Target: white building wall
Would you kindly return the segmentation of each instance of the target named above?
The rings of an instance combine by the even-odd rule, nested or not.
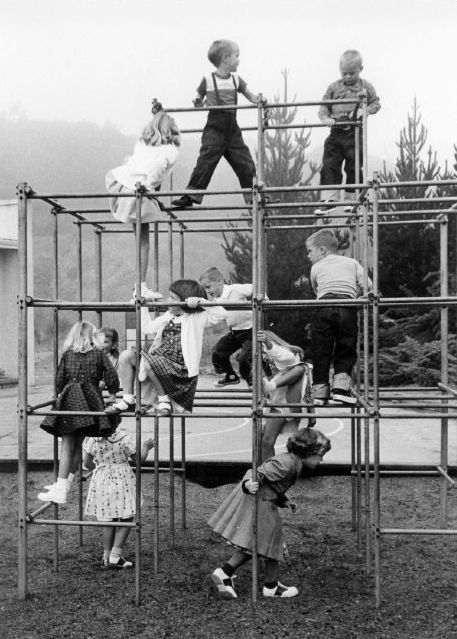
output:
[[[0,200],[0,369],[4,370],[7,376],[15,378],[18,374],[18,319],[17,298],[19,287],[18,248],[18,217],[16,200]],[[28,326],[28,361],[29,383],[34,384],[34,332],[33,309],[29,309]],[[33,260],[32,237],[32,221],[31,208],[29,202],[28,229],[28,294],[33,296]]]

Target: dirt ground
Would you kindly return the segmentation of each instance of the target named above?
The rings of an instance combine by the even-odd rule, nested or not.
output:
[[[16,588],[17,534],[17,488],[15,474],[1,474],[0,489],[3,516],[0,522],[0,537],[2,541],[0,596],[0,637],[4,639],[137,637],[142,638],[282,638],[357,639],[371,637],[389,639],[457,637],[456,536],[402,536],[384,538],[382,545],[382,607],[375,610],[373,576],[366,573],[364,551],[358,553],[356,535],[351,529],[351,480],[341,477],[318,477],[301,480],[290,492],[299,506],[296,516],[285,512],[285,532],[291,558],[282,568],[281,581],[299,587],[299,596],[289,600],[260,599],[254,610],[251,599],[251,572],[248,565],[241,568],[235,583],[239,598],[232,601],[219,601],[209,579],[210,572],[226,558],[231,550],[210,531],[205,522],[232,486],[208,489],[188,483],[188,529],[181,531],[179,478],[176,487],[177,504],[175,545],[170,542],[168,476],[160,476],[160,540],[159,575],[153,575],[153,476],[144,475],[144,524],[142,539],[144,558],[141,579],[142,605],[134,605],[134,571],[102,571],[99,567],[101,548],[99,528],[86,528],[84,545],[79,547],[77,528],[65,527],[60,532],[60,572],[53,572],[53,529],[48,526],[29,526],[28,531],[30,597],[24,602],[18,601]],[[382,480],[383,526],[402,527],[437,527],[439,514],[439,481],[432,478],[386,478]],[[37,490],[51,478],[46,472],[29,474],[30,507],[34,509]],[[455,491],[449,495],[450,527],[456,528],[457,510]],[[60,510],[63,518],[76,519],[76,498]],[[134,558],[133,534],[128,543],[126,555]]]

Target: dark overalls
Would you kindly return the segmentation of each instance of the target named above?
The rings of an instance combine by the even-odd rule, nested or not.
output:
[[[241,188],[252,188],[252,184],[255,173],[255,166],[250,152],[244,141],[236,119],[236,110],[209,111],[208,120],[202,133],[201,146],[197,163],[192,173],[187,189],[196,190],[206,190],[216,167],[221,157],[225,157],[237,176],[240,183]],[[218,105],[221,105],[220,96],[214,72],[212,76]],[[204,195],[195,195],[191,198],[199,204],[202,200]],[[235,104],[237,104],[237,89],[235,80],[232,75],[235,93]]]

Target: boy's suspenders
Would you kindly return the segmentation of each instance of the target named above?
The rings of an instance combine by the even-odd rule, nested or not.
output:
[[[217,105],[219,106],[223,105],[221,103],[220,95],[216,80],[216,76],[214,72],[210,75],[212,75],[213,83],[216,96]],[[231,73],[231,76],[235,90],[235,106],[237,103],[237,96],[238,90],[234,76]]]

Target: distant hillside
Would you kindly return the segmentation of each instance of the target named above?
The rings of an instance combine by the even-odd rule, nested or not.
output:
[[[123,135],[117,127],[109,123],[102,126],[86,122],[33,121],[23,117],[12,119],[0,114],[0,199],[15,198],[16,183],[25,181],[38,193],[88,193],[105,192],[104,177],[108,170],[119,165],[132,150],[137,137]],[[103,298],[108,301],[126,300],[130,298],[135,275],[135,255],[133,234],[103,234]],[[54,289],[54,273],[52,249],[53,218],[49,213],[49,206],[34,200],[33,208],[34,259],[35,267],[35,297],[52,297]],[[206,266],[216,264],[227,274],[230,269],[222,249],[220,232],[215,231],[208,233],[188,233],[185,237],[185,277],[196,278]],[[77,229],[70,216],[59,216],[59,297],[73,299],[78,295],[77,250]],[[185,188],[198,154],[200,142],[199,135],[185,135],[183,139],[179,158],[173,173],[173,186],[175,190]],[[94,264],[94,233],[92,227],[83,226],[83,295],[85,300],[95,299]],[[221,161],[210,185],[211,190],[238,189],[238,181],[226,161]],[[159,254],[160,288],[165,294],[169,277],[168,242],[165,235],[161,235]],[[52,311],[42,310],[37,313],[37,334],[44,343],[49,340]],[[240,195],[206,197],[204,203],[208,205],[239,205],[244,203]],[[108,200],[61,200],[69,208],[87,208],[108,206]],[[175,247],[173,277],[179,277],[179,248],[176,240]],[[308,157],[320,162],[321,150],[316,148]],[[91,215],[90,219],[110,219],[110,213]],[[119,316],[107,317],[105,321],[119,322]],[[246,136],[247,143],[255,142],[255,136]],[[199,216],[197,206],[190,215]],[[207,218],[212,212],[201,212]],[[164,183],[164,189],[169,189],[169,185]]]

